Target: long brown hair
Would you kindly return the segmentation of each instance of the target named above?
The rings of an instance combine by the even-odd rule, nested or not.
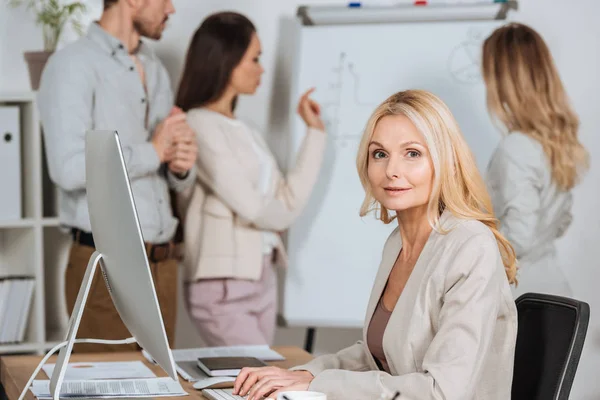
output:
[[[365,191],[365,197],[359,213],[363,216],[372,211],[378,212],[378,218],[385,223],[390,223],[395,217],[390,215],[389,211],[374,199],[368,176],[369,153],[368,149],[377,124],[383,117],[391,115],[403,115],[409,118],[425,139],[434,166],[434,182],[428,205],[428,215],[431,226],[438,231],[442,231],[439,225],[439,219],[443,211],[447,210],[459,218],[479,221],[488,227],[494,235],[501,255],[509,283],[516,283],[516,258],[514,249],[498,230],[498,222],[494,215],[491,200],[470,149],[464,138],[456,121],[451,112],[441,99],[429,92],[421,90],[408,90],[392,95],[376,108],[369,120],[359,146],[356,164],[360,180]]]
[[[176,105],[184,111],[199,107],[218,100],[224,93],[230,81],[232,72],[242,59],[256,30],[253,24],[247,17],[235,12],[220,12],[207,17],[195,32],[189,46],[182,76],[176,98]],[[235,107],[236,98],[232,103],[232,111]]]
[[[511,132],[517,131],[532,137],[542,145],[551,167],[553,181],[564,190],[569,190],[577,184],[582,174],[589,167],[588,153],[578,139],[579,119],[571,107],[548,47],[540,35],[530,27],[517,23],[511,23],[497,29],[485,41],[483,47],[483,74],[487,88],[487,99],[490,112]]]

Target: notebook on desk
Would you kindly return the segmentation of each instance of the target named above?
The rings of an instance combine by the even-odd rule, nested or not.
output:
[[[204,357],[254,357],[264,361],[282,361],[286,358],[266,345],[248,345],[246,346],[232,346],[178,349],[172,351],[176,364],[177,371],[181,377],[190,382],[198,382],[210,377],[197,367],[197,359]],[[155,362],[147,352],[143,351],[143,355],[151,362]]]
[[[197,359],[197,366],[208,375],[213,377],[224,376],[237,376],[243,367],[263,367],[267,365],[262,361],[253,357],[203,357]]]

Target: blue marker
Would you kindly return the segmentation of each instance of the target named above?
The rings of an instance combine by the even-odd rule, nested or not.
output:
[[[359,2],[350,2],[348,5],[349,8],[357,8],[361,7],[361,3]]]

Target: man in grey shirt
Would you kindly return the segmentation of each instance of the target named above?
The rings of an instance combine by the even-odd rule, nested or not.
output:
[[[150,47],[140,37],[159,40],[169,15],[175,11],[171,0],[143,0],[136,2],[125,0],[104,0],[104,11],[99,21],[91,25],[86,36],[67,46],[51,57],[42,76],[38,99],[45,140],[50,177],[59,188],[59,216],[62,225],[70,229],[74,240],[66,273],[66,293],[68,309],[72,311],[88,261],[94,250],[85,189],[85,133],[92,128],[118,131],[143,234],[168,338],[173,346],[176,313],[177,248],[173,241],[178,223],[172,212],[169,190],[181,191],[191,186],[195,178],[194,167],[197,151],[194,133],[187,124],[184,113],[173,107],[173,96],[166,70]],[[107,288],[96,274],[77,336],[119,340],[130,335],[113,306]],[[78,346],[77,351],[122,351],[124,346],[86,345]]]

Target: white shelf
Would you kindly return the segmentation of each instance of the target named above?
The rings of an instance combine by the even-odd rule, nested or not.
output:
[[[0,92],[0,102],[12,103],[15,102],[32,102],[35,100],[36,92],[32,91],[24,91],[22,92]]]
[[[34,342],[19,343],[7,344],[0,344],[0,354],[4,355],[8,354],[31,353],[47,353],[51,349],[62,342],[60,341],[49,341],[40,343]]]
[[[50,180],[44,156],[43,141],[36,100],[37,93],[32,91],[22,92],[0,92],[0,104],[16,105],[20,108],[21,162],[22,195],[23,215],[27,218],[4,221],[0,221],[0,275],[29,275],[35,278],[35,288],[26,330],[24,343],[6,344],[0,345],[0,354],[34,353],[43,354],[64,338],[68,320],[66,302],[64,298],[64,277],[71,241],[70,235],[61,231],[59,219],[55,216],[57,212],[57,192]]]
[[[60,341],[47,341],[49,342],[45,342],[41,345],[38,345],[38,350],[43,352],[45,353],[60,343],[62,342]]]
[[[59,234],[57,230],[44,230],[44,222],[53,223],[42,218],[44,200],[51,196],[44,191],[42,175],[45,168],[42,158],[42,139],[37,107],[35,100],[37,94],[31,90],[21,92],[0,92],[0,103],[19,106],[20,120],[21,164],[22,212],[25,218],[6,221],[0,221],[0,273],[5,276],[20,275],[32,276],[35,281],[34,292],[29,312],[25,334],[25,341],[21,343],[0,344],[0,354],[39,353],[46,347],[46,318],[45,269],[49,266],[44,263],[45,241],[48,235]]]
[[[46,217],[39,220],[32,218],[25,218],[17,220],[10,220],[4,221],[0,220],[0,229],[15,228],[22,228],[33,227],[39,225],[43,227],[60,227],[60,220],[56,217]]]
[[[41,344],[36,342],[33,343],[29,342],[28,343],[8,344],[0,344],[0,354],[8,354],[29,353],[38,352],[43,349],[41,349]]]
[[[43,218],[42,221],[42,226],[47,227],[58,227],[60,226],[60,222],[58,218]]]
[[[0,229],[13,228],[24,228],[31,227],[35,226],[35,222],[37,222],[32,218],[27,218],[23,219],[10,221],[0,221]]]

